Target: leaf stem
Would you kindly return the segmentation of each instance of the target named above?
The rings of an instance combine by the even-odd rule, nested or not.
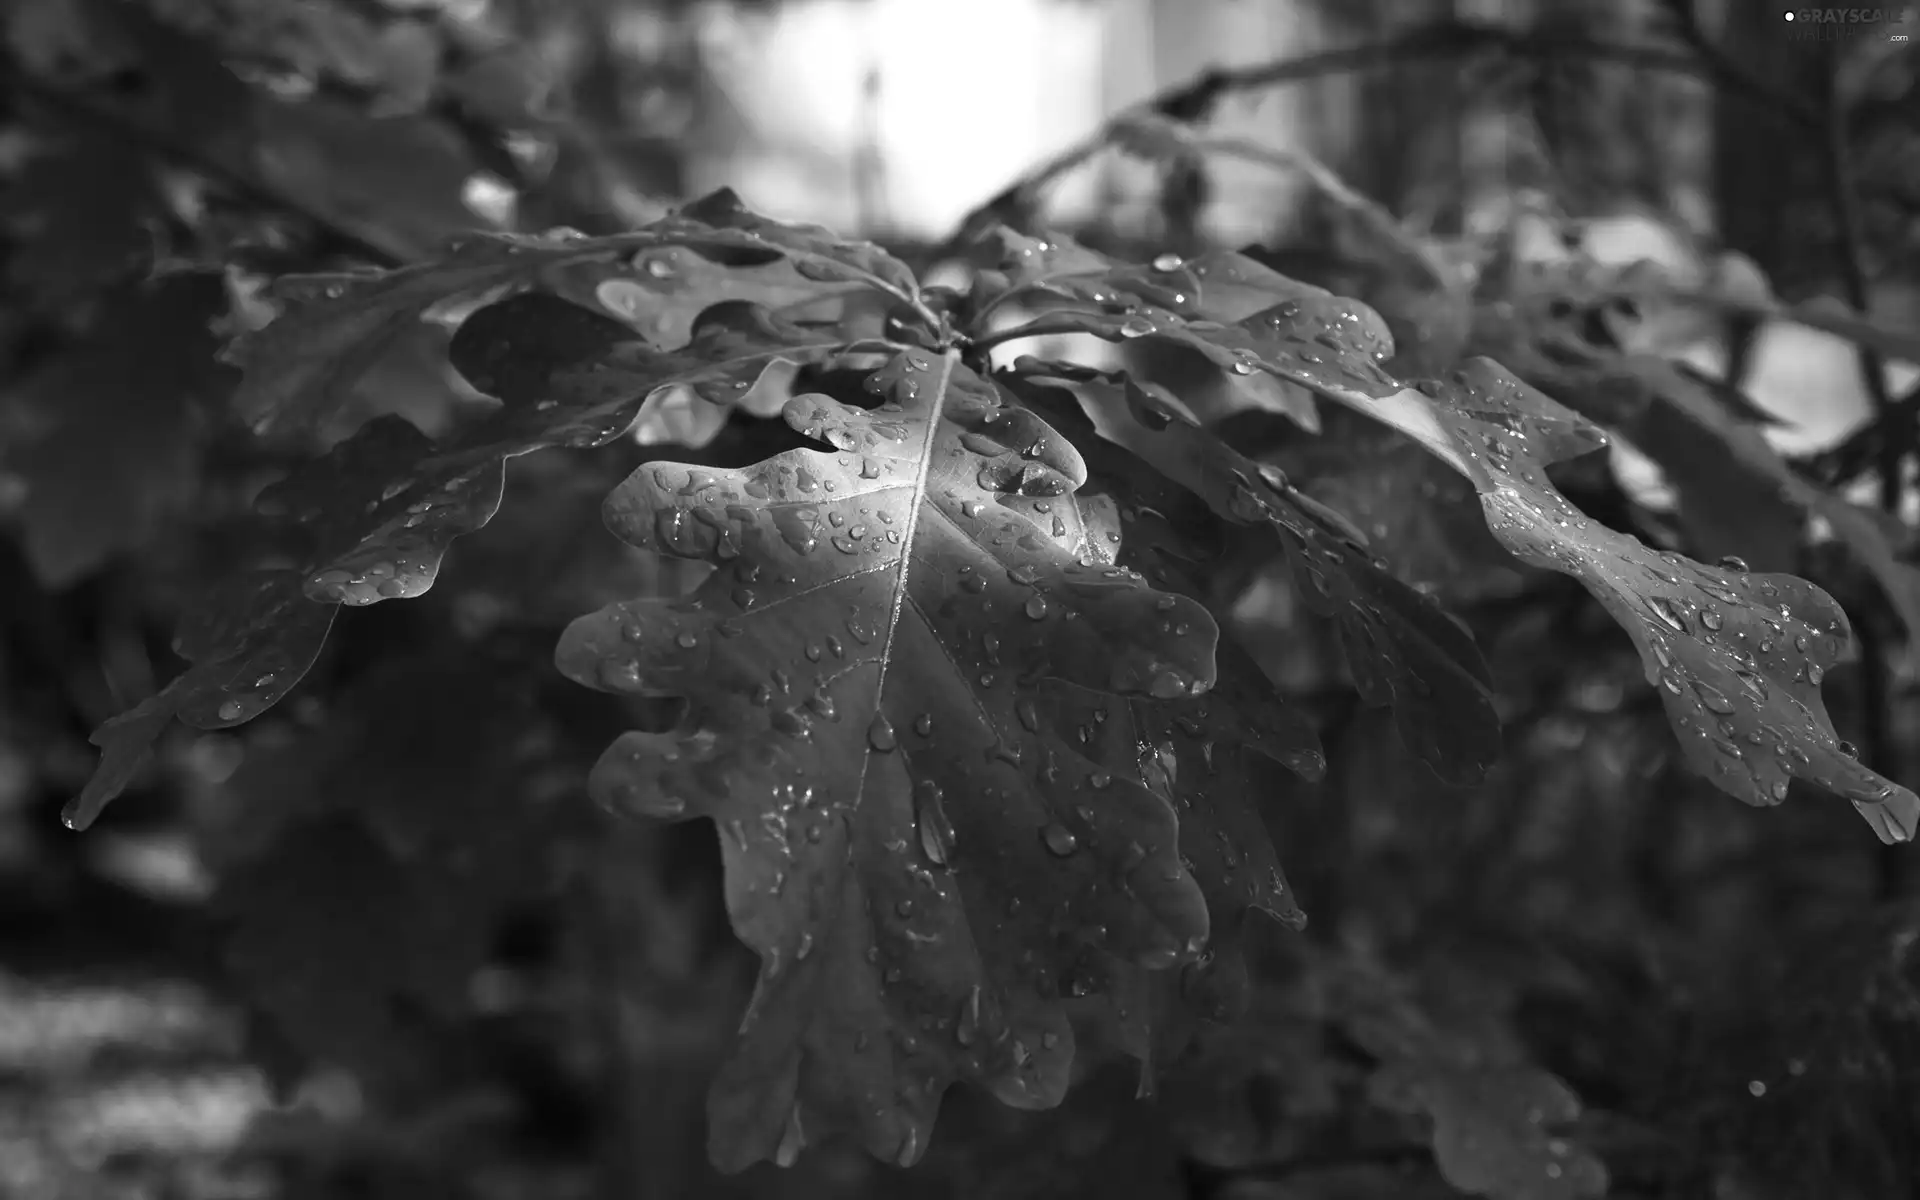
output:
[[[1077,323],[1056,321],[1049,315],[1044,315],[1029,322],[1002,330],[980,335],[974,338],[969,348],[970,352],[983,355],[996,346],[1024,338],[1056,334],[1085,332]]]

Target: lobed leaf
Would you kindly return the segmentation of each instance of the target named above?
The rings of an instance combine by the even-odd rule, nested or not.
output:
[[[1016,1106],[1049,1107],[1064,1093],[1075,1040],[1062,1001],[1127,988],[1126,964],[1157,970],[1201,957],[1211,929],[1205,895],[1184,863],[1174,807],[1145,781],[1138,733],[1165,719],[1130,704],[1194,699],[1214,686],[1216,625],[1204,607],[1105,560],[1075,494],[1087,473],[1073,445],[949,358],[908,351],[870,376],[884,401],[872,411],[813,394],[789,402],[787,422],[837,453],[798,449],[735,472],[657,463],[641,468],[607,500],[608,524],[628,543],[719,567],[685,599],[627,601],[574,622],[557,651],[562,671],[590,687],[686,698],[687,716],[673,732],[626,734],[594,770],[595,794],[633,812],[712,818],[720,829],[734,929],[761,956],[761,976],[736,1055],[716,1082],[711,1103],[714,1156],[729,1169],[790,1154],[822,1131],[851,1129],[875,1155],[910,1163],[921,1154],[940,1094],[953,1079],[973,1079]]]
[[[1663,468],[1678,493],[1680,518],[1697,540],[1718,543],[1707,552],[1741,555],[1763,563],[1789,563],[1811,516],[1821,518],[1881,587],[1909,635],[1910,653],[1920,653],[1920,590],[1880,518],[1796,474],[1767,440],[1760,426],[1767,414],[1754,410],[1743,394],[1702,379],[1656,354],[1617,350],[1614,343],[1649,339],[1645,330],[1608,305],[1623,298],[1660,299],[1664,282],[1656,272],[1636,290],[1624,288],[1620,272],[1575,262],[1543,270],[1529,277],[1519,304],[1482,316],[1478,341],[1498,347],[1521,379],[1546,387],[1576,411],[1620,432]]]
[[[322,456],[261,493],[261,513],[294,528],[307,544],[300,569],[275,570],[244,578],[188,617],[177,649],[194,665],[158,696],[95,734],[111,742],[109,760],[68,810],[69,823],[84,826],[123,788],[138,757],[138,733],[156,736],[166,723],[154,715],[175,712],[200,728],[223,728],[252,719],[280,700],[305,674],[324,644],[337,604],[363,605],[421,595],[432,586],[451,541],[486,525],[498,510],[504,487],[504,459],[550,446],[593,447],[611,440],[630,427],[655,385],[673,380],[722,393],[738,391],[784,354],[804,355],[838,348],[820,330],[777,322],[758,310],[726,306],[699,327],[695,341],[679,352],[660,352],[638,341],[619,323],[549,295],[526,294],[479,311],[462,326],[450,351],[455,365],[507,395],[502,410],[439,446],[398,416],[376,418]]]
[[[338,608],[312,603],[303,596],[300,572],[266,569],[231,580],[184,620],[174,648],[192,665],[157,695],[102,724],[89,739],[105,751],[102,762],[79,796],[67,805],[62,818],[71,829],[85,829],[128,782],[149,747],[175,715],[198,728],[213,730],[244,723],[277,702],[303,677],[319,654]]]
[[[1835,736],[1818,690],[1825,673],[1845,652],[1852,635],[1844,614],[1827,593],[1797,577],[1707,566],[1651,549],[1586,517],[1554,489],[1543,468],[1592,443],[1577,432],[1578,418],[1487,359],[1477,358],[1445,380],[1421,384],[1480,495],[1490,529],[1519,558],[1579,580],[1627,631],[1641,654],[1649,682],[1656,685],[1689,763],[1729,794],[1759,806],[1784,800],[1792,777],[1805,779],[1851,800],[1884,842],[1907,841],[1920,823],[1920,798],[1855,761]]]
[[[282,277],[270,292],[284,309],[268,326],[234,339],[226,358],[244,372],[235,410],[261,433],[311,432],[346,402],[347,389],[389,351],[400,334],[436,307],[475,302],[507,292],[567,282],[595,265],[664,261],[649,257],[664,248],[680,247],[711,262],[759,267],[786,257],[800,277],[815,279],[823,296],[857,284],[912,297],[917,286],[905,266],[869,243],[843,241],[817,227],[779,223],[747,211],[730,191],[723,190],[633,233],[593,239],[565,229],[538,235],[479,233],[451,245],[440,260],[382,272]],[[700,275],[702,286],[625,292],[624,317],[658,314],[677,324],[722,299],[754,299],[787,305],[800,297],[792,275],[760,276],[768,289],[758,292],[723,271]]]
[[[1157,306],[1124,300],[1113,313],[1050,312],[1017,332],[1084,332],[1115,340],[1151,336],[1201,348],[1230,369],[1267,371],[1301,384],[1411,437],[1474,484],[1494,536],[1523,560],[1577,577],[1628,631],[1661,695],[1689,762],[1726,792],[1754,804],[1778,803],[1798,776],[1851,799],[1884,841],[1908,841],[1920,819],[1920,799],[1844,754],[1819,698],[1818,683],[1849,646],[1846,616],[1823,591],[1798,578],[1710,568],[1673,555],[1656,555],[1637,540],[1600,527],[1566,501],[1545,477],[1544,466],[1600,448],[1606,439],[1597,428],[1481,357],[1445,381],[1409,389],[1378,365],[1393,349],[1361,305],[1334,314],[1289,301],[1232,325],[1188,320]],[[1183,419],[1179,402],[1126,381],[1091,405],[1113,415],[1125,408],[1160,437],[1126,436],[1131,446],[1151,445],[1155,463],[1229,515],[1237,504],[1249,518],[1269,506],[1258,470],[1235,470]]]

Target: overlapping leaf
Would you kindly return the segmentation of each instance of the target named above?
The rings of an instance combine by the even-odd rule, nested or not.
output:
[[[1089,756],[1116,775],[1136,779],[1165,798],[1178,814],[1180,854],[1206,896],[1213,929],[1206,954],[1177,974],[1150,975],[1126,964],[1107,963],[1104,977],[1119,1000],[1103,1025],[1116,1046],[1142,1061],[1142,1088],[1152,1087],[1155,1067],[1180,1049],[1195,1021],[1237,1018],[1248,993],[1239,940],[1254,910],[1297,928],[1306,920],[1283,876],[1256,804],[1277,789],[1271,772],[1282,766],[1312,781],[1326,768],[1317,737],[1299,714],[1283,705],[1251,660],[1227,637],[1216,645],[1216,685],[1206,697],[1174,700],[1135,697],[1119,706],[1098,695],[1080,698],[1075,734]],[[1101,441],[1071,404],[1036,409],[1049,425],[1068,436],[1088,464],[1088,482],[1076,492],[1093,547],[1117,547],[1119,564],[1142,573],[1157,588],[1209,602],[1204,582],[1232,551],[1232,540],[1198,501],[1120,447]],[[1221,617],[1217,599],[1208,610]]]
[[[193,666],[158,696],[102,727],[94,738],[109,751],[100,771],[71,809],[69,821],[84,825],[124,786],[140,756],[173,711],[200,728],[222,728],[250,720],[276,703],[303,676],[323,645],[337,604],[361,605],[421,595],[431,587],[451,541],[491,521],[502,499],[505,459],[550,446],[601,446],[631,427],[649,393],[669,381],[717,391],[723,396],[744,392],[781,355],[824,353],[838,348],[833,332],[778,322],[750,306],[721,306],[681,352],[656,352],[619,323],[554,297],[527,293],[475,313],[455,336],[451,357],[476,383],[502,393],[503,409],[440,446],[399,417],[378,417],[318,459],[261,494],[262,514],[291,526],[307,542],[300,569],[269,571],[234,585],[234,598],[216,598],[191,619],[201,628],[178,647]]]
[[[1344,530],[1344,521],[1299,494],[1275,468],[1247,460],[1210,433],[1180,419],[1162,400],[1129,379],[1073,367],[1025,360],[1015,366],[1020,378],[1036,386],[1064,388],[1077,396],[1101,426],[1229,522],[1272,530],[1285,548],[1304,602],[1339,622],[1353,678],[1369,704],[1391,705],[1407,746],[1446,780],[1477,780],[1498,757],[1502,741],[1484,663],[1470,636],[1433,603],[1386,573]]]
[[[1186,320],[1163,308],[1138,306],[1113,313],[1050,312],[1029,327],[1046,332],[1087,332],[1115,340],[1150,336],[1213,346],[1221,361],[1280,374],[1408,435],[1475,484],[1494,535],[1523,560],[1579,578],[1634,638],[1691,764],[1730,794],[1759,805],[1783,800],[1792,777],[1801,777],[1851,799],[1885,841],[1907,840],[1920,822],[1920,799],[1844,754],[1818,697],[1819,680],[1843,653],[1851,636],[1844,615],[1825,593],[1801,579],[1704,567],[1679,557],[1656,555],[1636,540],[1600,527],[1568,503],[1548,482],[1543,467],[1604,446],[1600,430],[1483,359],[1472,360],[1447,383],[1412,391],[1378,366],[1393,350],[1355,304],[1352,321],[1303,310],[1292,300],[1233,325]],[[1215,510],[1256,512],[1265,501],[1254,484],[1258,472],[1220,470],[1217,448],[1155,454],[1156,466],[1189,486],[1222,497]],[[1133,386],[1095,406],[1114,413],[1124,405],[1163,437],[1144,444],[1162,447],[1167,434],[1197,445],[1197,432],[1180,419],[1179,406]]]
[[[595,306],[629,323],[649,341],[664,348],[679,348],[691,339],[694,320],[711,305],[730,300],[743,300],[775,309],[806,305],[858,286],[858,280],[839,284],[819,278],[822,272],[809,264],[805,269],[790,258],[741,262],[717,261],[681,244],[638,250],[627,256],[571,260],[542,272],[542,284],[557,294],[585,306]]]
[[[1546,478],[1544,467],[1598,443],[1595,434],[1581,434],[1579,419],[1487,359],[1474,359],[1447,381],[1423,384],[1465,470],[1479,489],[1489,525],[1501,542],[1524,560],[1568,575],[1582,582],[1632,637],[1691,764],[1728,793],[1755,805],[1784,800],[1792,777],[1805,779],[1851,800],[1884,841],[1908,841],[1920,823],[1920,798],[1856,761],[1836,738],[1818,692],[1825,671],[1841,658],[1852,635],[1844,614],[1825,592],[1797,577],[1709,567],[1675,555],[1655,553],[1636,539],[1598,525],[1565,500]]]
[[[1619,431],[1663,468],[1678,493],[1681,518],[1697,541],[1708,541],[1708,553],[1780,560],[1793,553],[1809,516],[1821,517],[1880,585],[1916,645],[1920,643],[1920,595],[1912,569],[1901,562],[1881,520],[1794,473],[1768,441],[1743,396],[1716,395],[1709,384],[1659,355],[1618,350],[1613,343],[1647,340],[1640,323],[1608,307],[1612,301],[1670,294],[1660,274],[1642,272],[1638,290],[1627,286],[1620,273],[1577,261],[1545,268],[1530,276],[1517,304],[1482,312],[1476,342],[1495,351],[1519,377],[1544,388],[1585,416]]]
[[[62,818],[73,829],[84,829],[128,783],[156,739],[175,715],[201,729],[222,729],[251,719],[283,697],[305,674],[323,646],[338,608],[311,602],[302,594],[300,572],[268,569],[236,578],[207,600],[184,622],[174,649],[192,665],[160,692],[127,712],[106,721],[90,738],[103,752],[102,760],[83,792],[68,805]]]
[[[608,522],[632,544],[714,563],[719,569],[689,598],[626,602],[574,623],[558,652],[565,673],[596,687],[686,698],[688,714],[675,732],[624,736],[595,769],[598,794],[641,813],[710,816],[720,828],[734,928],[762,959],[761,981],[736,1054],[714,1087],[714,1154],[728,1167],[791,1154],[809,1135],[849,1128],[876,1154],[910,1163],[922,1151],[939,1094],[953,1078],[973,1078],[1011,1104],[1048,1105],[1060,1099],[1075,1044],[1060,999],[1109,986],[1112,962],[1162,968],[1201,956],[1210,930],[1204,894],[1181,860],[1174,807],[1143,782],[1142,746],[1106,740],[1130,718],[1126,696],[1182,701],[1213,686],[1216,625],[1204,607],[1102,560],[1074,494],[1086,471],[1073,445],[952,361],[907,351],[871,378],[887,401],[871,411],[812,394],[789,403],[788,423],[839,451],[794,450],[738,472],[649,464],[609,497]]]
[[[227,357],[244,372],[235,410],[262,433],[313,430],[344,403],[347,388],[390,349],[397,335],[434,308],[543,285],[549,273],[561,284],[585,264],[626,262],[664,247],[680,247],[723,263],[751,265],[789,259],[797,275],[818,281],[823,295],[855,283],[911,297],[915,286],[905,266],[869,243],[843,241],[814,226],[785,225],[748,212],[728,190],[692,203],[678,213],[632,233],[592,240],[566,229],[542,235],[478,234],[455,244],[437,261],[384,272],[283,277],[271,294],[285,308],[267,327],[236,339]],[[646,292],[645,307],[681,322],[723,299],[762,299],[784,304],[798,299],[793,281],[783,276],[769,296],[744,295],[733,277],[716,271],[698,276],[712,286]],[[643,297],[629,294],[632,318],[640,315]]]
[[[1308,429],[1318,428],[1310,395],[1285,377],[1255,369],[1246,354],[1236,354],[1217,337],[1189,337],[1183,331],[1191,323],[1207,329],[1233,325],[1285,305],[1285,319],[1315,326],[1321,336],[1390,345],[1390,336],[1375,314],[1323,289],[1291,279],[1243,254],[1221,251],[1188,258],[1167,254],[1146,265],[1117,262],[1064,238],[1034,239],[1000,230],[1000,268],[1009,284],[1002,298],[1032,290],[1097,307],[1102,315],[1094,327],[1081,327],[1071,315],[1042,318],[1038,332],[1056,329],[1119,339],[1152,341],[1161,353],[1192,357],[1220,369],[1236,408],[1282,413]]]

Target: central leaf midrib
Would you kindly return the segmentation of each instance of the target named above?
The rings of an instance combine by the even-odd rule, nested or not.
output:
[[[879,666],[873,708],[876,719],[885,720],[884,696],[899,624],[907,603],[913,549],[926,503],[928,481],[932,466],[932,450],[939,435],[945,400],[958,360],[958,351],[951,350],[942,355],[940,373],[932,389],[910,495],[908,523],[903,531],[898,573],[891,597],[883,638],[877,655]],[[870,746],[862,756],[854,794],[856,800],[864,795],[866,777],[874,752]],[[908,362],[912,366],[913,360],[909,351]]]

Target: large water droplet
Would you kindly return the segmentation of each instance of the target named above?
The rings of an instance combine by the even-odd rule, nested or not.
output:
[[[949,864],[955,844],[955,833],[944,809],[942,789],[932,781],[922,781],[915,788],[916,823],[921,846],[927,858],[937,865],[944,866]]]
[[[1703,681],[1693,680],[1691,686],[1705,708],[1717,714],[1732,714],[1735,710],[1735,705],[1724,693]]]
[[[1050,823],[1041,830],[1042,841],[1050,853],[1060,857],[1065,857],[1074,853],[1078,846],[1078,841],[1075,835],[1063,825],[1056,823]]]
[[[1689,628],[1679,606],[1672,600],[1666,597],[1657,595],[1646,597],[1644,601],[1646,608],[1671,629],[1679,633],[1689,633]]]
[[[876,713],[868,727],[867,738],[869,746],[876,752],[887,753],[897,749],[897,739],[894,731],[884,714]]]

